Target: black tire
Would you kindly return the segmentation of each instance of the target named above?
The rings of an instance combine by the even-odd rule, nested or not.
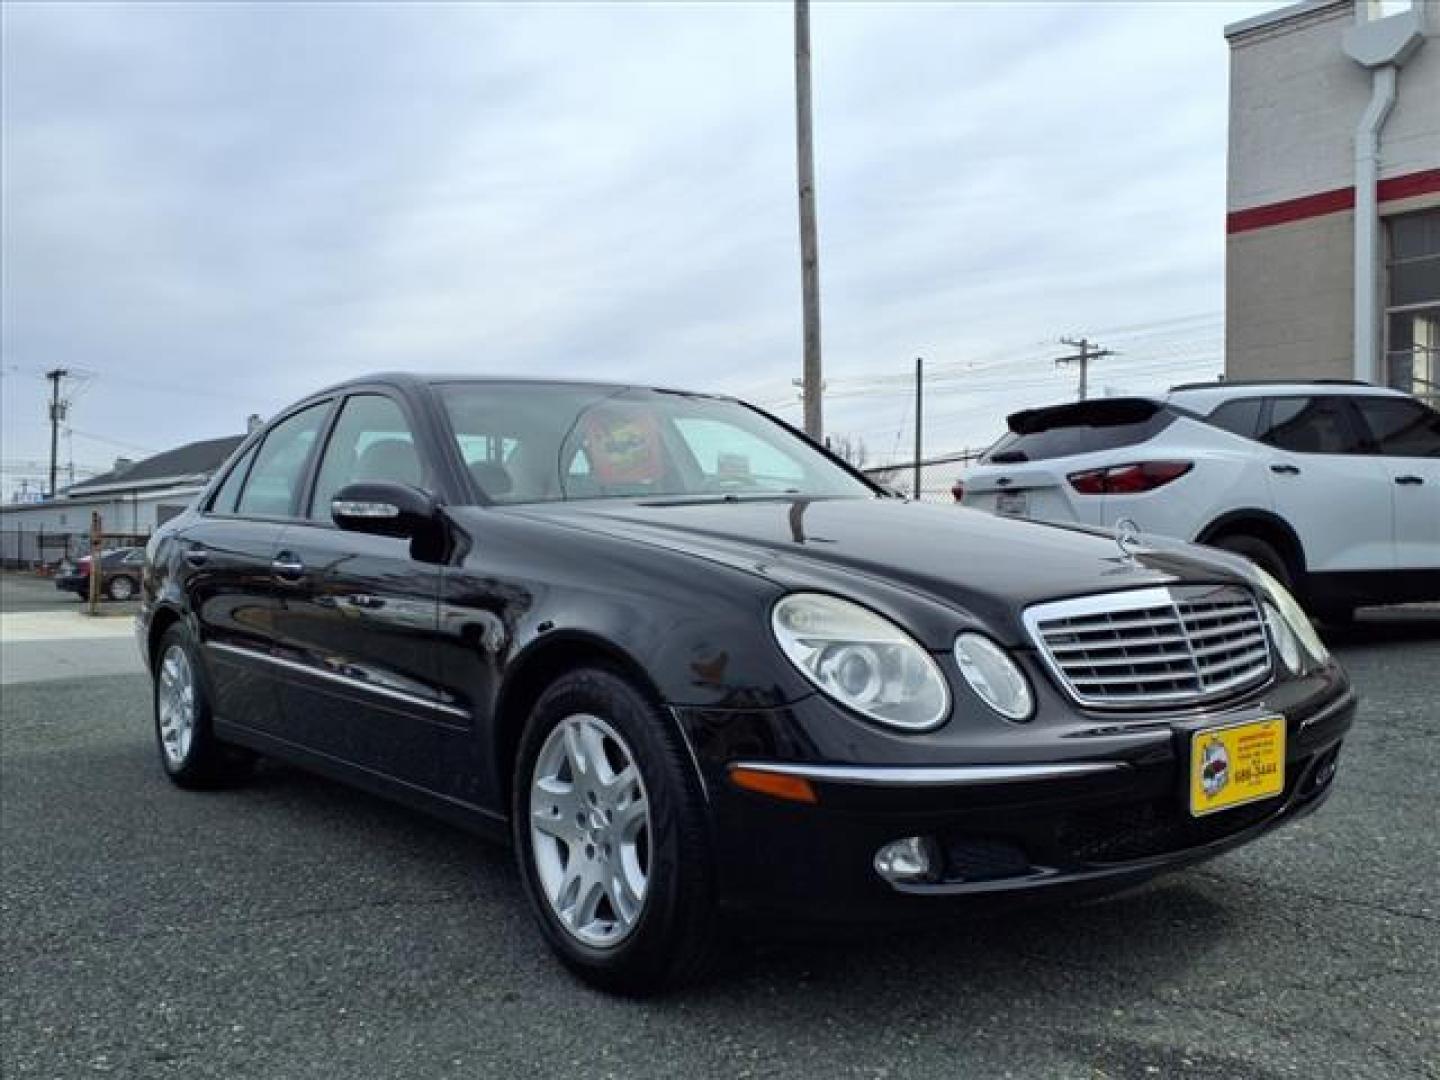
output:
[[[1343,629],[1354,625],[1357,605],[1342,601],[1316,601],[1311,606],[1312,615],[1323,625],[1333,629]]]
[[[135,579],[128,575],[116,575],[106,582],[104,591],[107,598],[113,601],[124,601],[132,599],[136,594],[138,585]]]
[[[1266,541],[1247,534],[1229,534],[1210,541],[1210,546],[1245,557],[1263,569],[1289,590],[1294,592],[1294,578],[1288,563],[1280,553]]]
[[[519,745],[513,781],[512,825],[520,874],[530,907],[547,942],[566,966],[592,985],[608,992],[640,996],[699,979],[713,963],[718,937],[714,863],[702,793],[691,762],[672,721],[648,696],[620,675],[604,669],[586,667],[560,677],[543,693],[529,716]],[[632,928],[622,940],[601,949],[586,943],[562,922],[545,891],[536,862],[531,826],[531,789],[541,752],[552,732],[565,720],[582,716],[598,717],[624,740],[624,748],[638,769],[648,805],[648,881]],[[583,855],[567,842],[570,859]]]
[[[208,688],[193,637],[185,625],[177,622],[164,633],[157,648],[152,676],[152,706],[157,748],[162,768],[173,783],[186,789],[209,789],[233,785],[248,776],[256,758],[250,751],[224,743],[215,736]],[[173,750],[167,746],[166,730],[162,718],[162,697],[166,691],[167,661],[174,657],[179,668],[181,656],[189,672],[193,713],[188,740],[172,740]]]

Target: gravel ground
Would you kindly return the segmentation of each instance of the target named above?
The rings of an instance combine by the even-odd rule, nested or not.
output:
[[[249,786],[222,794],[184,794],[162,779],[148,730],[148,684],[140,674],[6,686],[0,706],[0,1069],[6,1077],[546,1077],[1067,1077],[1362,1078],[1440,1077],[1440,855],[1436,787],[1440,769],[1440,614],[1423,611],[1376,615],[1334,642],[1365,697],[1332,800],[1317,814],[1236,853],[1113,899],[858,941],[739,945],[714,981],[666,1000],[642,1003],[608,999],[579,985],[551,961],[530,924],[508,854],[414,813],[284,767],[267,765]]]

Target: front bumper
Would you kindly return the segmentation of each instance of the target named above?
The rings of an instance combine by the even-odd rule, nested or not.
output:
[[[1219,854],[1315,809],[1329,793],[1343,739],[1358,703],[1338,667],[1326,675],[1223,711],[1148,722],[1034,733],[1029,761],[997,761],[998,748],[977,740],[967,764],[908,761],[890,765],[817,758],[804,735],[818,724],[836,724],[836,707],[816,696],[761,716],[749,711],[676,710],[703,777],[712,812],[723,902],[728,906],[766,915],[843,922],[936,915],[948,899],[972,902],[983,897],[1107,892]],[[1197,819],[1186,806],[1189,737],[1195,730],[1279,712],[1287,717],[1285,787],[1280,795]],[[911,836],[923,837],[936,868],[928,880],[891,884],[874,870],[875,853],[888,842]],[[739,766],[807,780],[816,796],[814,805],[787,801],[735,787],[728,773]]]

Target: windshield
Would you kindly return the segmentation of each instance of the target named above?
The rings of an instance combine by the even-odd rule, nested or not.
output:
[[[560,385],[473,382],[443,384],[436,387],[449,415],[461,455],[480,489],[495,503],[520,503],[606,498],[727,498],[795,496],[810,498],[870,498],[877,492],[786,428],[736,401],[658,390]]]

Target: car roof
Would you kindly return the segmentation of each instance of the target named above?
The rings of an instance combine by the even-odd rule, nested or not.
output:
[[[1315,395],[1370,397],[1379,396],[1405,398],[1409,396],[1401,391],[1362,382],[1334,380],[1296,380],[1292,381],[1246,381],[1182,384],[1171,388],[1167,400],[1189,409],[1207,413],[1224,402],[1264,397]]]
[[[515,384],[541,386],[588,388],[605,391],[628,390],[650,390],[662,393],[681,394],[730,400],[732,396],[727,394],[639,383],[575,378],[539,378],[532,376],[508,375],[473,375],[461,373],[392,372],[375,373],[351,378],[316,391],[306,397],[313,397],[345,390],[354,387],[382,384],[396,387],[418,389],[435,384]]]

